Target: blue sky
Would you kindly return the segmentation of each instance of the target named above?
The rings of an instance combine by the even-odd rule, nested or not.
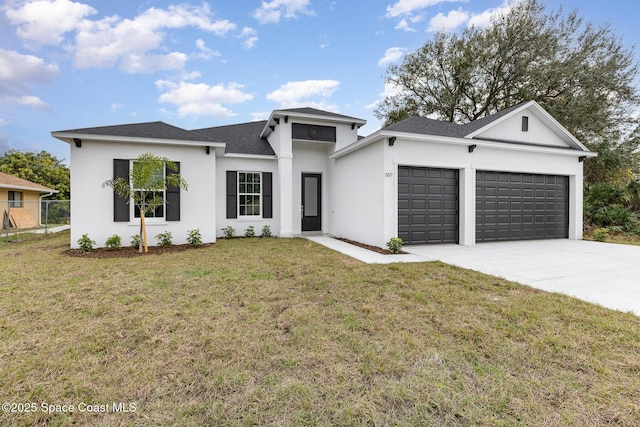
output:
[[[366,135],[381,127],[372,110],[385,95],[384,74],[386,65],[401,61],[403,55],[420,47],[438,29],[456,31],[470,24],[485,25],[492,14],[507,9],[512,2],[501,0],[444,1],[440,0],[215,0],[204,1],[0,0],[0,153],[14,148],[23,151],[46,150],[67,161],[69,146],[49,136],[51,131],[126,123],[161,121],[189,129],[266,119],[273,109],[309,106],[367,119],[368,123],[359,133]],[[589,1],[571,0],[542,0],[549,10],[577,10],[584,19],[601,25],[609,23],[626,46],[640,45],[640,32],[637,27],[640,3],[629,0]]]

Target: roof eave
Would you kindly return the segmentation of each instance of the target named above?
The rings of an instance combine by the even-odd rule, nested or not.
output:
[[[62,141],[70,144],[74,143],[74,139],[102,142],[133,143],[159,144],[166,145],[197,146],[217,148],[224,148],[227,143],[211,141],[205,141],[170,139],[119,136],[88,134],[69,132],[51,132],[52,137],[56,138]]]
[[[341,157],[366,146],[379,140],[391,138],[395,138],[404,140],[466,146],[476,145],[477,149],[482,147],[503,150],[521,151],[563,155],[564,156],[583,157],[596,157],[597,153],[591,152],[587,149],[583,150],[568,147],[566,148],[549,146],[527,145],[515,143],[485,141],[474,139],[450,137],[402,132],[379,130],[373,134],[330,155],[331,160]]]
[[[274,126],[278,123],[273,119],[278,118],[289,117],[289,119],[293,118],[313,120],[322,122],[333,123],[355,124],[358,128],[366,124],[366,120],[349,117],[345,117],[327,116],[319,114],[315,114],[295,112],[284,110],[274,110],[269,117],[260,135],[261,138],[266,138],[271,132],[270,126]]]
[[[0,188],[10,189],[14,189],[24,191],[32,191],[42,193],[59,193],[59,191],[57,190],[46,188],[36,188],[24,186],[16,185],[4,184],[0,184]]]

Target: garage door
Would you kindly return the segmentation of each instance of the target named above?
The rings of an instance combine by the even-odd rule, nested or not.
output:
[[[476,242],[564,238],[568,238],[568,177],[564,176],[485,171],[476,171]]]
[[[405,244],[458,243],[458,170],[399,166],[398,171],[398,235]]]

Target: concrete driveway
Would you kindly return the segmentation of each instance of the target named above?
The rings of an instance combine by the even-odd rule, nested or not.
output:
[[[402,250],[429,260],[436,260],[503,278],[540,289],[569,295],[613,309],[640,315],[640,246],[623,245],[586,241],[563,240],[482,243],[472,246],[446,245],[404,246]]]

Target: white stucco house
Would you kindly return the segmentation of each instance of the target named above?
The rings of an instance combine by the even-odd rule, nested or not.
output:
[[[468,245],[490,241],[555,238],[582,239],[583,160],[594,155],[533,100],[464,125],[414,117],[381,129],[364,138],[357,135],[365,120],[310,108],[274,110],[268,120],[187,131],[161,122],[118,125],[51,132],[52,136],[70,144],[72,225],[71,246],[86,232],[101,247],[113,233],[126,239],[138,231],[137,212],[102,182],[116,176],[126,177],[136,156],[148,152],[170,158],[178,164],[180,173],[189,185],[188,191],[169,188],[163,195],[166,204],[147,220],[150,236],[171,230],[175,243],[185,243],[188,229],[200,229],[204,242],[214,242],[230,224],[241,235],[250,224],[259,233],[264,225],[269,225],[273,234],[282,237],[298,236],[306,232],[325,233],[381,247],[392,237],[400,236],[406,244],[454,243]]]

